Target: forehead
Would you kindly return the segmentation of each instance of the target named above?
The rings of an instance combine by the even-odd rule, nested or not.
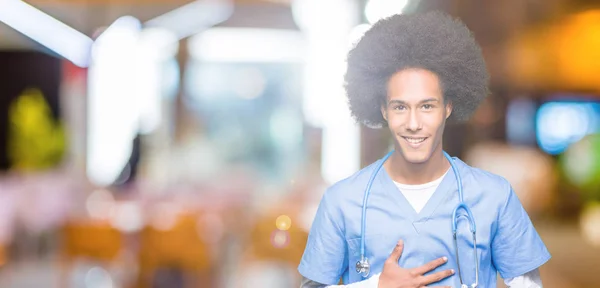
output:
[[[415,69],[406,69],[395,73],[388,82],[387,95],[388,100],[400,100],[406,102],[417,102],[423,100],[423,99],[434,98],[442,100],[443,95],[439,79],[436,74],[427,70],[414,68]]]

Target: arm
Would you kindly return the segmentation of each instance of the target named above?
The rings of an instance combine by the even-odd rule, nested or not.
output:
[[[325,193],[320,203],[309,233],[306,247],[298,268],[299,273],[306,278],[322,284],[331,285],[337,284],[341,276],[348,268],[347,243],[345,237],[344,219],[338,203],[337,199],[331,199],[336,196],[330,187]]]
[[[523,275],[513,278],[505,279],[504,282],[509,288],[543,288],[542,282],[540,276],[539,269],[534,270],[529,272]]]
[[[302,281],[301,288],[377,288],[379,283],[379,274],[377,274],[372,277],[363,281],[350,284],[346,285],[327,285],[319,283],[303,277]]]
[[[533,272],[549,260],[551,256],[543,242],[534,227],[529,217],[518,198],[507,182],[508,195],[503,204],[499,209],[494,235],[491,244],[492,260],[502,278],[506,280],[520,276],[532,271]]]

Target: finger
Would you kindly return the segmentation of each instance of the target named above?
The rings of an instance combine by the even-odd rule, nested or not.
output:
[[[438,272],[425,276],[423,276],[422,281],[424,285],[433,283],[438,282],[454,274],[454,269],[449,269],[451,270],[446,270]]]
[[[388,261],[392,261],[397,264],[402,254],[403,248],[403,240],[399,240],[398,242],[388,259]]]
[[[420,275],[426,274],[427,272],[431,271],[447,262],[447,257],[442,257],[437,259],[436,259],[425,264],[412,270],[415,274]]]

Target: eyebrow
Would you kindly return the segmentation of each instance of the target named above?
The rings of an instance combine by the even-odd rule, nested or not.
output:
[[[439,102],[439,100],[435,98],[427,98],[429,99],[425,99],[419,102],[418,104],[421,104],[431,102]],[[388,102],[388,105],[391,104],[395,103],[400,104],[407,105],[408,103],[404,101],[395,99],[393,99]]]

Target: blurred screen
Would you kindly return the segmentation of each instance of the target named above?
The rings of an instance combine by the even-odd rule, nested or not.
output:
[[[557,155],[562,153],[572,144],[580,140],[587,135],[600,132],[600,102],[591,100],[589,97],[581,97],[570,95],[560,95],[549,99],[555,99],[541,104],[537,110],[535,121],[536,125],[535,133],[538,145],[545,152],[552,155]]]

